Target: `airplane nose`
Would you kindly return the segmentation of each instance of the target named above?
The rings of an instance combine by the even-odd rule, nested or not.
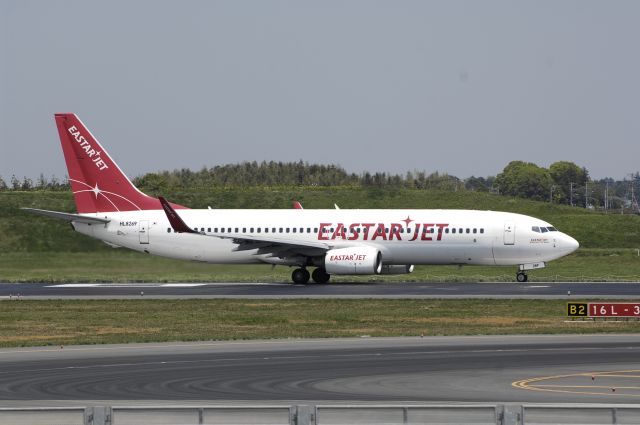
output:
[[[571,253],[575,251],[579,248],[579,244],[577,240],[570,236],[565,234],[565,237],[562,244],[564,248],[566,246],[567,254]]]

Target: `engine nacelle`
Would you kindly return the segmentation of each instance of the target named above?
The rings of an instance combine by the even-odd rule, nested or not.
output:
[[[414,265],[382,265],[382,269],[380,274],[387,275],[391,275],[406,274],[414,272]]]
[[[380,274],[382,270],[382,255],[378,249],[371,247],[349,247],[330,250],[326,253],[324,265],[327,273],[338,275],[355,275]]]

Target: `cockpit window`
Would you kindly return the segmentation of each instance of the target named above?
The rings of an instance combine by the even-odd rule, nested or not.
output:
[[[540,233],[540,228],[537,226],[532,226],[532,229],[531,230],[535,232]]]
[[[553,232],[557,231],[558,230],[554,227],[547,227],[548,231]]]
[[[540,228],[542,233],[546,233],[548,231],[546,227],[542,227]]]

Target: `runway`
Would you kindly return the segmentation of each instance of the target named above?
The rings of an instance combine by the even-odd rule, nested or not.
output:
[[[275,340],[244,342],[218,342],[2,349],[0,356],[0,405],[41,405],[43,400],[60,403],[86,401],[115,401],[119,402],[168,400],[183,402],[205,400],[209,402],[236,401],[389,401],[443,402],[636,403],[640,400],[640,335],[602,335],[594,336],[561,335],[555,336],[521,336],[327,339],[323,340]]]
[[[541,283],[480,283],[476,282],[462,283],[431,283],[412,282],[408,283],[347,283],[295,285],[287,283],[93,283],[49,284],[40,283],[18,284],[0,283],[0,298],[50,299],[65,298],[97,299],[146,298],[292,298],[413,298],[419,299],[440,298],[540,299],[586,299],[590,298],[609,299],[638,299],[640,295],[640,283],[587,283],[583,282]]]

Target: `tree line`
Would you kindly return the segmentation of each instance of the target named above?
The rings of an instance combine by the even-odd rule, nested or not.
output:
[[[629,180],[615,181],[611,179],[591,180],[587,169],[568,161],[555,162],[546,168],[525,161],[512,161],[497,176],[479,177],[473,176],[463,179],[446,173],[418,171],[412,171],[402,174],[380,172],[348,173],[342,166],[311,164],[301,161],[296,162],[254,161],[216,166],[195,171],[185,168],[177,170],[148,173],[134,179],[134,184],[142,190],[155,195],[184,190],[204,190],[211,187],[236,188],[248,186],[329,187],[341,186],[348,187],[407,189],[434,189],[450,191],[481,191],[547,202],[592,208],[613,209],[638,209],[636,198],[640,189],[640,173],[631,174]],[[34,181],[26,176],[19,180],[14,174],[7,184],[0,175],[0,190],[26,191],[31,190],[70,190],[67,178],[59,179],[54,176],[48,178],[42,174]]]

